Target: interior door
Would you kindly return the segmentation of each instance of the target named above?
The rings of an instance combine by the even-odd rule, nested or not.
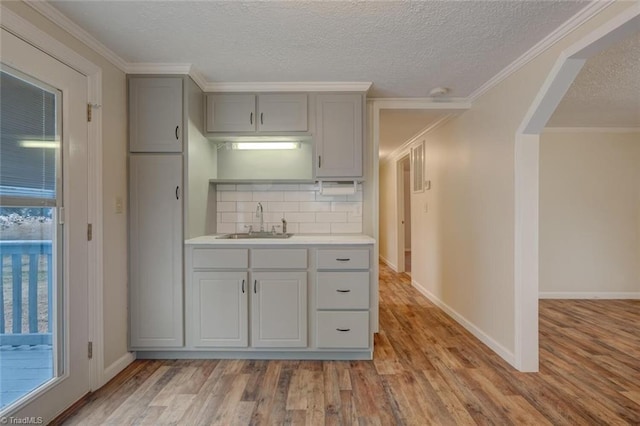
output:
[[[0,415],[4,419],[30,417],[45,424],[88,392],[90,388],[90,361],[88,357],[88,248],[87,233],[88,211],[87,156],[88,126],[86,117],[87,93],[87,78],[81,74],[3,29],[1,35],[2,67],[3,77],[19,80],[27,93],[40,90],[42,98],[50,97],[54,110],[53,132],[46,132],[44,127],[52,125],[44,118],[42,132],[32,127],[33,121],[14,113],[15,123],[10,132],[3,126],[1,159],[12,153],[16,154],[14,167],[8,169],[6,163],[1,172],[0,195],[1,207],[47,208],[51,210],[52,234],[41,241],[41,248],[49,241],[51,248],[51,260],[45,263],[45,271],[24,274],[25,268],[36,268],[41,261],[36,256],[14,254],[6,255],[3,248],[3,275],[11,269],[13,282],[11,305],[2,299],[5,320],[9,318],[6,307],[30,309],[34,303],[24,302],[25,295],[31,301],[31,287],[37,288],[41,279],[50,284],[47,304],[50,332],[50,340],[30,341],[28,345],[15,345],[11,352],[0,352],[0,364],[8,365],[8,353],[17,353],[26,346],[32,352],[49,343],[51,347],[51,376],[29,391],[3,406]],[[18,339],[17,334],[47,334],[37,329],[35,333],[23,326],[14,329],[11,339]],[[10,110],[9,102],[8,87],[2,87],[3,115]],[[16,92],[14,108],[22,108],[27,101],[26,95]],[[33,152],[42,154],[43,159],[39,168],[29,169],[38,158]],[[22,300],[15,287],[28,282],[29,291],[22,291]],[[29,183],[42,173],[42,187],[35,187]],[[30,360],[34,371],[47,360]],[[18,235],[10,238],[20,244],[27,237]],[[44,161],[47,155],[55,157],[53,163]],[[18,315],[12,315],[12,320],[20,321]],[[8,268],[9,258],[13,263]]]

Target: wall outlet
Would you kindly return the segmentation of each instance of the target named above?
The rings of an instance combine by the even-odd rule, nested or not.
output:
[[[118,214],[122,214],[123,212],[123,200],[121,196],[116,196],[115,201],[115,213]]]

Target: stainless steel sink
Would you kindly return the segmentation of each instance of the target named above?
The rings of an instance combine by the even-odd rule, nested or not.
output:
[[[290,233],[282,234],[277,234],[265,232],[261,233],[262,232],[255,232],[251,233],[239,233],[227,234],[216,237],[218,239],[285,239],[289,238],[294,234]]]

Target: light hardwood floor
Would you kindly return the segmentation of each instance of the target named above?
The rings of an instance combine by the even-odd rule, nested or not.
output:
[[[89,397],[64,423],[71,425],[183,424],[188,425],[300,424],[443,425],[487,424],[508,425],[591,425],[640,424],[640,301],[540,301],[540,373],[528,374],[517,372],[411,287],[407,275],[394,273],[381,264],[381,332],[376,336],[374,361],[335,362],[305,361],[195,360],[136,361],[106,386]]]

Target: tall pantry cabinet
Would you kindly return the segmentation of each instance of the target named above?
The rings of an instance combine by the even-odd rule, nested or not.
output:
[[[183,152],[187,136],[185,126],[185,87],[187,76],[156,77],[134,76],[128,78],[129,100],[129,240],[130,259],[129,270],[130,284],[130,346],[132,350],[162,347],[180,347],[184,345],[183,321],[183,219],[184,171]]]

